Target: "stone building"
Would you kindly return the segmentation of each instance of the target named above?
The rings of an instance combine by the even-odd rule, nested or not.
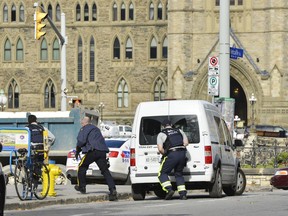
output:
[[[219,0],[68,0],[49,0],[38,2],[60,31],[61,27],[61,13],[65,13],[67,42],[66,51],[67,83],[68,94],[67,105],[69,111],[74,102],[70,96],[77,96],[81,106],[90,109],[98,109],[101,102],[105,105],[103,109],[103,119],[131,124],[136,107],[139,102],[168,99],[200,99],[212,101],[212,96],[208,94],[208,57],[219,55]],[[288,66],[287,51],[288,40],[287,30],[288,2],[284,0],[273,1],[253,0],[230,0],[230,12],[231,30],[230,45],[244,50],[244,58],[230,59],[230,97],[235,99],[235,114],[247,123],[251,124],[252,110],[249,100],[252,92],[257,99],[255,106],[256,123],[288,126],[287,114],[288,110],[287,70]],[[36,9],[30,0],[2,0],[0,6],[0,87],[8,98],[8,102],[4,111],[57,111],[61,109],[61,67],[60,60],[61,46],[55,33],[49,22],[45,19],[46,26],[44,30],[47,34],[39,40],[34,40],[34,14]]]

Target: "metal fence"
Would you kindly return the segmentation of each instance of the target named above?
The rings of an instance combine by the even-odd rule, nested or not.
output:
[[[254,168],[258,167],[271,168],[277,168],[280,166],[288,166],[288,144],[287,139],[267,138],[265,139],[256,137],[251,143],[247,143],[248,140],[244,141],[244,146],[240,147],[237,147],[237,157],[240,159],[242,167],[250,167]]]

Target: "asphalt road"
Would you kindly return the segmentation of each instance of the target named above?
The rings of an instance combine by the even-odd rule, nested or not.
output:
[[[273,192],[269,191],[248,192],[240,196],[229,197],[225,196],[219,199],[210,198],[207,193],[202,193],[198,191],[189,193],[188,200],[184,201],[178,199],[178,196],[174,196],[173,199],[168,201],[159,199],[154,196],[149,196],[143,201],[134,201],[130,199],[126,200],[120,200],[116,202],[101,201],[90,203],[58,205],[43,207],[32,210],[12,210],[4,212],[6,216],[18,215],[29,216],[49,216],[53,215],[70,216],[108,215],[106,216],[117,215],[145,215],[149,216],[164,215],[170,215],[209,216],[213,215],[222,216],[272,216],[286,216],[288,211],[287,201],[288,191],[278,190],[273,190]]]

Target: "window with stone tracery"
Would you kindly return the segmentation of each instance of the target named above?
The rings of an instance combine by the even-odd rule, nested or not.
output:
[[[12,79],[9,85],[8,90],[8,108],[15,109],[15,108],[19,108],[19,88],[17,82],[16,83],[15,79]]]
[[[49,79],[46,84],[45,86],[44,95],[44,107],[47,108],[55,108],[55,104],[56,100],[55,95],[55,88],[54,84],[51,79]]]
[[[128,99],[129,93],[128,86],[125,80],[125,79],[122,78],[119,83],[118,85],[117,92],[117,107],[120,108],[127,108],[129,104],[129,97]]]

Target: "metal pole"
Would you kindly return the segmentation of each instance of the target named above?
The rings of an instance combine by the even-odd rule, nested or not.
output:
[[[65,14],[63,13],[61,13],[61,34],[65,39],[65,43],[62,44],[62,40],[61,42],[62,46],[61,47],[61,111],[65,111],[67,110],[67,106],[66,95],[64,91],[65,88],[66,90],[66,46],[67,42],[66,38],[66,34],[65,27],[66,29],[65,22]]]
[[[219,60],[219,67],[220,79],[219,83],[220,87],[220,97],[223,97],[230,98],[230,30],[229,19],[230,15],[229,11],[230,1],[228,0],[220,0],[220,22],[219,43],[220,47]]]

